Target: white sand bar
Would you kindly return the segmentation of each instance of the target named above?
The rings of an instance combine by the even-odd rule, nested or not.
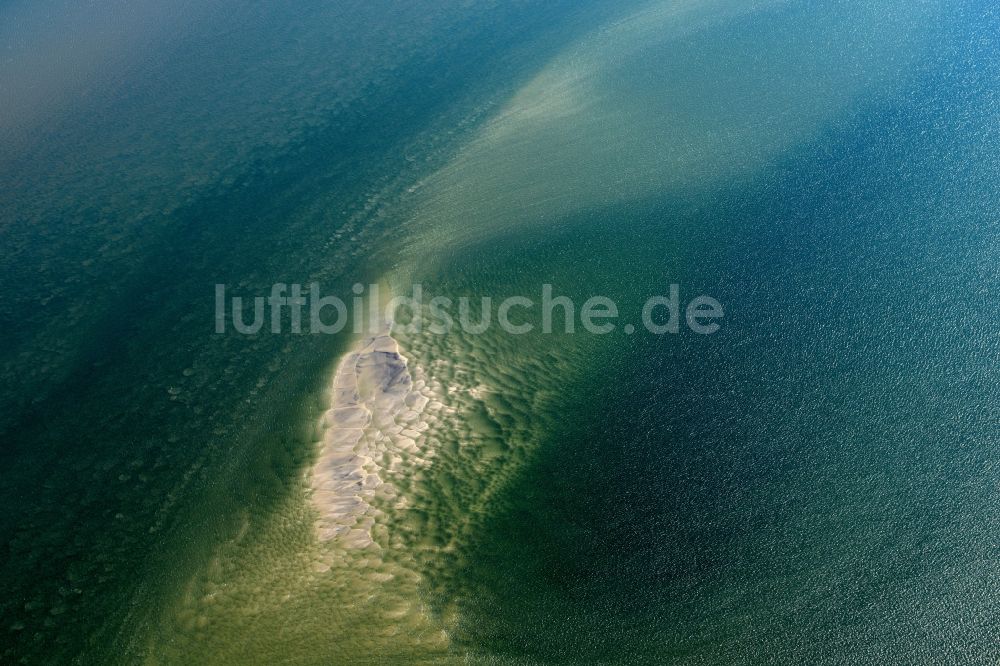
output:
[[[376,497],[396,502],[402,501],[392,484],[386,482],[386,474],[406,460],[408,465],[421,465],[426,462],[418,444],[420,434],[428,425],[420,420],[429,399],[421,381],[414,385],[406,360],[400,352],[398,344],[386,331],[363,339],[355,350],[345,356],[337,367],[331,391],[331,406],[323,416],[323,435],[320,454],[312,474],[313,501],[321,516],[318,527],[321,540],[336,539],[347,548],[364,548],[373,544],[372,529],[379,512],[371,505]]]

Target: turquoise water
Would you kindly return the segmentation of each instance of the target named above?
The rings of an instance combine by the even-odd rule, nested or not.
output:
[[[25,4],[8,5],[6,81],[18,94],[2,136],[3,350],[0,354],[5,560],[0,577],[3,660],[33,663],[991,663],[997,659],[997,499],[998,367],[997,244],[997,21],[984,4],[644,3],[611,6],[552,2],[510,5],[306,4],[293,10],[263,4],[241,13],[223,4],[136,10],[125,27],[97,14],[79,24],[69,5],[46,6],[71,27],[47,27]],[[406,507],[378,504],[377,554],[316,542],[307,484],[333,370],[352,336],[213,335],[213,284],[225,283],[245,294],[266,294],[271,283],[315,281],[334,294],[371,281],[451,295],[535,295],[543,281],[577,300],[607,294],[634,323],[643,300],[678,282],[686,298],[708,293],[725,305],[725,323],[717,335],[431,335],[397,334],[412,374],[434,388],[441,404],[415,455],[385,472],[407,500]],[[87,82],[82,107],[70,70],[31,54],[31,44],[68,43]]]

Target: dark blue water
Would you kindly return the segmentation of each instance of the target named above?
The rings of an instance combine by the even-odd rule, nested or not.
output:
[[[0,573],[0,661],[35,663],[181,662],[422,663],[431,659],[499,663],[995,663],[998,657],[1000,373],[998,21],[987,3],[920,4],[913,23],[902,9],[792,2],[745,14],[728,2],[649,21],[664,41],[608,24],[636,8],[560,2],[481,6],[344,3],[327,4],[138,8],[125,20],[56,3],[32,14],[20,2],[2,5],[6,89],[18,93],[2,128],[0,166],[0,439],[3,563]],[[213,285],[226,282],[246,294],[265,293],[271,283],[321,280],[329,293],[381,278],[409,261],[429,289],[451,294],[534,293],[543,281],[578,299],[602,293],[621,303],[623,321],[635,321],[641,300],[679,283],[686,298],[709,293],[726,307],[718,334],[471,341],[420,352],[497,387],[459,431],[440,434],[439,462],[413,483],[414,505],[393,518],[418,583],[417,600],[447,640],[441,651],[420,653],[403,623],[343,630],[332,621],[367,609],[329,579],[286,605],[268,605],[271,568],[298,575],[308,521],[286,512],[315,456],[313,432],[331,367],[348,338],[213,335]],[[628,49],[653,40],[645,56]]]
[[[462,564],[462,643],[478,654],[502,654],[501,663],[989,663],[997,658],[997,465],[994,456],[1000,435],[997,221],[998,164],[996,43],[984,14],[970,14],[941,30],[941,49],[928,58],[897,100],[859,109],[745,185],[590,212],[558,237],[516,247],[551,262],[565,285],[584,275],[606,291],[660,293],[669,281],[712,294],[727,306],[725,325],[715,337],[631,338],[595,360],[591,374],[565,388],[560,426]],[[552,259],[569,243],[595,252],[585,267]]]

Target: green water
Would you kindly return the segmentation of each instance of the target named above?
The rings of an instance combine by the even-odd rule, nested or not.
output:
[[[165,15],[137,15],[163,59],[117,44],[93,68],[90,99],[81,111],[21,96],[2,137],[11,147],[0,160],[4,248],[0,409],[6,554],[0,580],[4,661],[34,663],[994,663],[998,656],[997,487],[998,382],[997,225],[997,20],[985,4],[729,3],[548,4],[307,4],[294,10],[263,4],[237,16],[223,3],[207,6],[175,36]],[[412,372],[440,399],[421,442],[428,465],[404,459],[388,473],[407,505],[381,504],[374,550],[349,550],[316,540],[308,483],[336,359],[353,344],[351,336],[213,335],[213,284],[224,282],[243,294],[266,294],[271,282],[312,282],[346,295],[352,283],[380,281],[403,293],[413,280],[437,295],[537,295],[543,282],[580,303],[595,293],[612,297],[632,323],[645,299],[680,283],[685,299],[708,293],[725,305],[725,324],[716,335],[530,335],[397,332]],[[34,64],[9,27],[11,90]],[[57,102],[69,86],[53,74],[34,88]]]

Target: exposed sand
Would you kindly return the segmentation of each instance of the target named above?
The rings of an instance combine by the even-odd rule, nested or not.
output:
[[[387,325],[381,333],[363,339],[356,348],[342,359],[334,376],[330,409],[324,414],[322,448],[312,474],[313,501],[321,516],[318,526],[320,540],[336,540],[346,548],[364,548],[373,545],[372,530],[379,513],[372,503],[379,497],[402,509],[406,501],[387,478],[388,473],[405,466],[411,470],[428,464],[432,452],[422,445],[422,434],[430,427],[423,415],[432,397],[424,381],[413,381],[408,363]]]

